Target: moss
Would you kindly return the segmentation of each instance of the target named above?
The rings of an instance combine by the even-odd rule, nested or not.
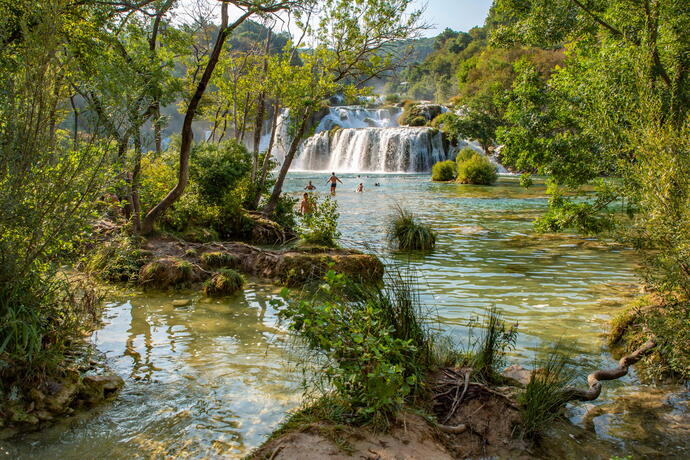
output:
[[[222,269],[210,279],[205,282],[203,291],[206,296],[213,297],[227,296],[233,294],[241,289],[245,283],[244,277],[239,273],[231,269]]]
[[[191,227],[182,234],[182,238],[186,241],[200,243],[219,241],[220,239],[219,233],[214,229],[210,228],[198,227]]]
[[[611,320],[609,336],[609,343],[620,348],[622,353],[632,352],[646,342],[652,334],[655,338],[657,346],[652,353],[641,360],[636,366],[637,374],[645,381],[652,381],[662,379],[677,379],[685,382],[690,381],[690,302],[685,299],[666,299],[653,295],[648,295],[635,300]]]
[[[342,273],[355,280],[375,284],[382,280],[384,268],[380,260],[376,256],[359,253],[336,253],[324,254],[320,252],[310,252],[313,248],[307,251],[288,253],[283,256],[278,272],[279,281],[289,287],[301,286],[314,282],[320,282],[325,274],[332,267],[337,273]]]
[[[185,286],[199,279],[197,267],[189,262],[176,258],[172,257],[157,260],[144,265],[141,269],[139,276],[139,281],[142,286],[162,289]]]
[[[340,125],[335,124],[329,131],[329,140],[331,140],[332,141],[335,135],[342,129]]]
[[[205,267],[212,268],[233,268],[238,266],[240,261],[238,257],[232,254],[224,252],[207,252],[202,254],[200,258],[202,263]]]
[[[103,280],[113,282],[133,282],[137,280],[141,268],[152,255],[149,251],[143,250],[139,247],[139,241],[132,237],[126,236],[120,236],[99,246],[95,251],[88,255],[84,263],[84,270]]]

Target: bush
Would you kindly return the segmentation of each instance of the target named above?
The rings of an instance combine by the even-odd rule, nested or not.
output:
[[[191,152],[190,173],[190,179],[197,184],[200,196],[209,204],[224,201],[226,194],[230,192],[237,187],[241,180],[247,176],[251,169],[251,158],[246,148],[233,140],[215,144],[206,142],[197,144]]]
[[[455,180],[456,176],[456,165],[455,161],[449,160],[435,163],[432,168],[432,181],[448,181]]]
[[[312,212],[301,217],[297,230],[300,237],[305,243],[329,247],[337,247],[337,239],[341,236],[337,229],[337,224],[339,216],[337,209],[337,202],[328,197],[319,203],[316,194],[311,194],[307,197],[311,202]]]
[[[399,103],[401,99],[399,94],[387,94],[384,99],[385,103],[390,104],[394,104]]]
[[[245,285],[245,280],[243,276],[235,270],[229,269],[222,269],[210,279],[205,282],[203,291],[206,296],[213,297],[225,296],[233,294],[240,290]]]
[[[521,187],[528,188],[533,185],[533,181],[530,173],[523,173],[520,177],[519,182]]]
[[[479,153],[470,147],[465,147],[459,151],[456,157],[456,162],[458,165],[471,159],[476,155]]]
[[[432,339],[420,318],[419,298],[409,277],[395,276],[387,283],[390,288],[369,290],[354,284],[342,275],[330,270],[325,277],[325,283],[312,301],[287,299],[287,290],[283,292],[288,304],[280,313],[281,319],[290,321],[290,328],[305,340],[314,362],[324,363],[319,372],[312,373],[316,381],[312,383],[326,395],[333,388],[331,414],[336,414],[339,422],[358,424],[372,424],[376,428],[386,428],[392,415],[404,405],[417,391],[429,368]]]
[[[457,181],[466,184],[487,185],[491,185],[495,183],[498,177],[495,165],[487,158],[481,154],[475,153],[471,158],[465,161],[459,161],[457,168]]]
[[[417,222],[415,216],[409,211],[397,205],[395,212],[388,225],[388,238],[391,243],[397,244],[398,249],[407,250],[426,250],[431,249],[435,246],[436,238],[436,234],[428,225]]]

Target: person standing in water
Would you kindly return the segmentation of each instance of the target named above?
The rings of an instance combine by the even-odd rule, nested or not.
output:
[[[360,193],[363,192],[363,183],[361,183],[357,186],[356,191],[356,192]]]
[[[335,174],[335,172],[332,172],[332,176],[328,179],[327,184],[330,183],[330,191],[331,195],[335,195],[337,182],[343,183]]]
[[[312,184],[312,180],[311,182],[310,180],[307,186],[306,185],[304,189],[310,191],[314,190],[317,188]]]
[[[312,211],[312,203],[309,197],[309,194],[305,192],[303,195],[303,199],[300,203],[300,214],[305,215],[310,214]]]

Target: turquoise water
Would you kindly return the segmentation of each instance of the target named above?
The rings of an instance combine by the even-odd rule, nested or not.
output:
[[[467,323],[496,306],[510,323],[518,323],[519,340],[510,360],[528,365],[556,342],[574,355],[574,370],[583,385],[585,376],[594,369],[615,365],[603,339],[608,318],[636,291],[635,258],[629,250],[570,235],[534,235],[531,221],[547,207],[542,185],[523,190],[515,178],[505,177],[494,187],[431,183],[427,175],[349,175],[342,176],[337,191],[343,245],[378,253],[387,264],[411,265],[420,276],[422,296],[443,333],[460,343],[467,341]],[[276,312],[269,302],[280,289],[252,279],[246,290],[235,297],[209,301],[192,292],[163,295],[135,292],[113,295],[106,310],[105,325],[92,339],[114,370],[127,381],[117,401],[39,433],[0,443],[0,457],[80,459],[87,458],[240,458],[261,442],[299,402],[301,377],[293,363],[290,338],[276,321]],[[690,456],[687,390],[675,386],[661,392],[639,384],[634,375],[607,384],[598,402],[570,407],[571,420],[589,427],[636,456]],[[395,202],[409,208],[438,231],[438,245],[433,252],[409,254],[389,250],[384,229]],[[325,174],[291,173],[285,188],[297,198],[308,180],[312,180],[323,197],[327,192]],[[173,307],[174,299],[192,299],[190,306]],[[588,418],[585,413],[598,404],[602,414]],[[360,181],[364,184],[364,193],[353,192]]]

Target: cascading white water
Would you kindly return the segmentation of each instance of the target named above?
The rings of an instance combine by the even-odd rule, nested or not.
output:
[[[375,109],[368,109],[358,106],[341,106],[337,107],[331,107],[328,114],[322,118],[315,131],[317,133],[330,130],[336,126],[345,129],[354,129],[374,127],[385,128],[399,126],[397,120],[401,113],[401,109],[397,108]]]
[[[291,166],[292,170],[355,172],[429,172],[435,162],[455,158],[459,150],[465,147],[470,147],[480,153],[485,154],[478,144],[468,141],[461,141],[457,147],[444,148],[442,134],[437,130],[426,127],[400,127],[397,121],[402,111],[400,108],[368,109],[361,106],[338,106],[330,108],[328,113],[320,121],[315,130],[315,134],[303,142]],[[273,156],[280,164],[291,141],[288,130],[289,120],[289,110],[283,110],[278,117],[277,134],[274,143]],[[264,133],[261,140],[261,150],[267,149],[270,138],[270,123],[264,127]],[[490,158],[501,174],[507,172],[495,159]]]
[[[422,172],[429,171],[435,162],[448,159],[444,149],[441,135],[438,131],[428,128],[393,127],[391,128],[374,128],[342,129],[332,132],[324,131],[313,136],[305,142],[299,155],[295,160],[293,168],[299,170],[322,170],[346,172]]]

